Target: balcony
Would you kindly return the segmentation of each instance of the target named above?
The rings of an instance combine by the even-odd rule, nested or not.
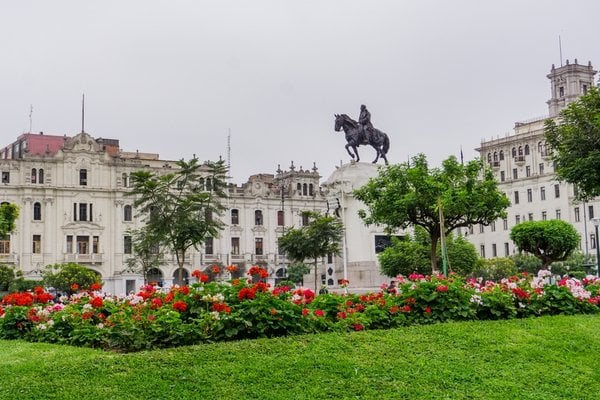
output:
[[[518,164],[523,164],[525,161],[525,156],[521,155],[519,155],[514,157],[514,162]]]
[[[0,264],[18,264],[18,256],[15,254],[0,254]]]
[[[64,262],[82,263],[86,264],[90,264],[103,263],[104,261],[104,253],[98,253],[96,254],[64,254]]]
[[[495,169],[501,168],[500,167],[500,162],[498,161],[492,161],[494,162],[490,162],[490,166]]]

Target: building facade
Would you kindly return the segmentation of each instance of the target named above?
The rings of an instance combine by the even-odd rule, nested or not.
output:
[[[575,201],[576,189],[573,185],[558,181],[554,174],[554,166],[544,139],[544,123],[549,118],[557,118],[561,110],[587,92],[594,84],[594,77],[596,73],[591,64],[581,65],[576,61],[572,64],[568,63],[558,68],[553,65],[547,77],[550,81],[551,97],[547,102],[550,115],[522,122],[515,122],[514,133],[505,137],[482,142],[478,150],[482,161],[486,162],[493,171],[498,183],[499,189],[507,195],[511,202],[506,219],[496,221],[488,226],[473,226],[462,231],[476,247],[484,258],[504,257],[514,254],[518,251],[509,237],[510,229],[521,222],[535,220],[560,219],[571,223],[581,235],[580,249],[586,254],[590,253],[595,254],[598,239],[595,234],[593,219],[600,216],[600,201],[596,200],[586,203]]]

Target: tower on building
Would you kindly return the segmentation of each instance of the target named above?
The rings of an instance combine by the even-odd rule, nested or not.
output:
[[[566,65],[556,68],[553,64],[551,71],[547,76],[551,83],[551,98],[547,102],[549,109],[549,117],[556,117],[562,109],[582,95],[586,93],[588,89],[594,85],[594,77],[597,71],[592,68],[591,61],[586,65],[579,65],[576,58],[574,64],[570,64],[567,59]]]

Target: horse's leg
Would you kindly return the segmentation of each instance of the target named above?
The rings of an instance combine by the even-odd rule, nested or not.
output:
[[[354,161],[354,155],[350,150],[350,143],[349,143],[345,145],[346,149],[346,150],[350,156]]]
[[[354,151],[356,155],[356,162],[359,162],[360,158],[359,159],[359,154],[357,148],[359,146],[354,145],[352,146]]]
[[[375,149],[376,153],[376,157],[374,161],[371,163],[377,163],[378,160],[380,156],[381,153],[382,155],[382,152],[379,147],[379,146],[374,145],[370,145]]]

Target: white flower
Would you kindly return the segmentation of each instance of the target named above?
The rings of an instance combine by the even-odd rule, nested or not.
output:
[[[47,324],[41,323],[35,327],[39,330],[46,330],[47,326],[45,325]]]
[[[484,303],[483,302],[482,299],[480,295],[472,295],[470,299],[470,302],[480,305]]]
[[[211,312],[211,314],[212,318],[216,320],[220,320],[221,316],[220,318],[220,313],[216,311],[215,311]]]

